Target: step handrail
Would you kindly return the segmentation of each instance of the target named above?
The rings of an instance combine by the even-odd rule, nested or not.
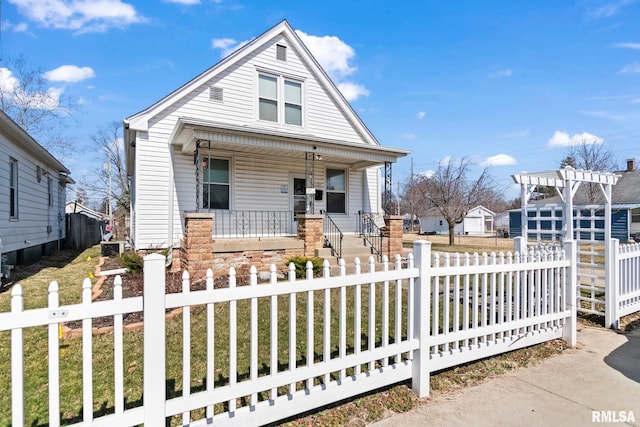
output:
[[[320,213],[324,215],[323,226],[323,232],[325,247],[329,247],[332,249],[333,255],[340,259],[342,255],[342,244],[344,235],[332,218],[329,215],[326,211],[321,210]]]
[[[379,259],[381,260],[383,255],[383,238],[386,232],[377,225],[374,220],[376,213],[371,213],[360,211],[358,211],[359,220],[358,225],[360,234],[372,249]]]

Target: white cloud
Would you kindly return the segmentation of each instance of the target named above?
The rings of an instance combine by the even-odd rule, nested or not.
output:
[[[185,5],[193,5],[200,4],[200,0],[163,0],[168,3],[173,3]]]
[[[619,48],[640,49],[640,43],[624,42],[622,43],[617,43],[612,46],[612,47]]]
[[[514,72],[510,69],[505,69],[507,70],[502,70],[489,74],[488,76],[491,78],[510,77],[513,73]]]
[[[7,20],[3,21],[2,22],[2,30],[6,31],[19,33],[22,32],[26,32],[28,31],[28,27],[27,23],[23,22],[18,23],[14,24]]]
[[[614,0],[616,1],[611,1],[599,7],[589,10],[588,13],[589,17],[593,19],[597,19],[608,18],[614,16],[625,6],[634,2],[636,0]]]
[[[345,98],[349,101],[355,100],[361,96],[368,96],[370,91],[363,86],[352,82],[345,81],[337,84],[338,88]]]
[[[603,139],[587,132],[584,132],[580,134],[574,134],[571,138],[568,133],[563,131],[555,131],[554,135],[548,140],[548,147],[566,147],[570,146],[579,145],[583,143],[592,144],[600,144],[604,142]]]
[[[145,22],[145,18],[138,14],[133,6],[118,0],[50,0],[46,1],[38,0],[8,0],[14,4],[22,15],[44,27],[51,28],[72,30],[77,33],[96,32],[103,32],[112,27],[124,27],[131,24]]]
[[[47,92],[25,92],[21,89],[19,80],[13,75],[11,71],[6,68],[0,68],[0,88],[5,96],[13,97],[21,100],[21,103],[28,102],[33,108],[47,110],[53,110],[59,107],[59,101],[64,89],[52,87],[47,89]]]
[[[221,49],[221,58],[223,58],[250,42],[252,40],[246,40],[241,42],[237,42],[233,39],[227,38],[220,38],[216,39],[212,39],[211,47],[214,49]]]
[[[296,33],[330,77],[338,87],[347,100],[351,101],[356,99],[361,96],[369,96],[369,90],[362,85],[345,79],[357,71],[357,67],[351,63],[356,55],[354,49],[336,36],[316,36],[307,34],[297,29]]]
[[[499,166],[516,165],[517,163],[515,158],[509,155],[505,154],[496,154],[498,155],[491,156],[485,159],[480,165],[484,167],[491,166]]]
[[[417,118],[418,120],[422,120],[426,115],[427,114],[423,111],[421,111],[417,113]]]
[[[435,171],[431,170],[426,170],[428,171],[425,171],[417,173],[418,176],[421,176],[425,178],[431,178],[435,175]]]
[[[93,69],[89,67],[79,67],[75,65],[64,65],[44,73],[44,78],[53,82],[77,82],[95,77],[95,73]]]
[[[636,62],[632,63],[625,66],[620,70],[620,73],[625,74],[640,74],[640,63]]]

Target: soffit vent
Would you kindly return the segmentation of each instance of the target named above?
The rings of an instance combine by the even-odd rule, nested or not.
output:
[[[222,102],[223,100],[223,89],[222,87],[210,86],[209,94],[209,98],[211,101],[215,101]]]
[[[287,47],[283,45],[277,45],[276,48],[276,56],[277,60],[286,61],[286,51]]]

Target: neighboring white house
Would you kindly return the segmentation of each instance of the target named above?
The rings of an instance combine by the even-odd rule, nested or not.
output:
[[[127,171],[132,180],[131,237],[136,250],[171,245],[178,248],[184,232],[184,212],[214,212],[214,233],[224,237],[259,235],[263,228],[276,235],[296,235],[296,214],[327,212],[344,233],[357,232],[359,212],[381,212],[381,189],[390,189],[390,165],[410,151],[381,146],[287,22],[282,21],[204,72],[144,110],[124,120]]]
[[[453,227],[456,234],[471,235],[483,235],[492,233],[494,229],[493,222],[495,214],[490,210],[480,205],[470,209],[463,221]],[[420,218],[420,229],[422,234],[431,233],[448,233],[448,224],[438,208],[432,208],[426,211],[424,216]]]
[[[82,214],[94,219],[104,221],[108,220],[108,215],[104,213],[96,211],[87,207],[76,201],[66,201],[65,213],[70,214],[75,213]]]
[[[73,182],[69,176],[69,170],[38,143],[6,114],[0,110],[0,235],[2,256],[6,256],[5,265],[28,264],[36,261],[44,254],[48,254],[60,249],[65,239],[65,211],[66,185]]]

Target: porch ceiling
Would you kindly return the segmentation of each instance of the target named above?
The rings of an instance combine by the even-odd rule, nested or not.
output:
[[[170,140],[173,145],[179,146],[182,153],[193,154],[197,141],[210,142],[212,149],[224,150],[240,152],[258,156],[263,155],[278,156],[287,158],[304,160],[306,152],[311,152],[321,157],[322,161],[346,164],[355,169],[383,165],[387,162],[394,162],[399,158],[406,156],[410,151],[406,150],[360,143],[352,143],[321,138],[311,135],[298,135],[264,129],[249,128],[214,122],[181,118]]]

